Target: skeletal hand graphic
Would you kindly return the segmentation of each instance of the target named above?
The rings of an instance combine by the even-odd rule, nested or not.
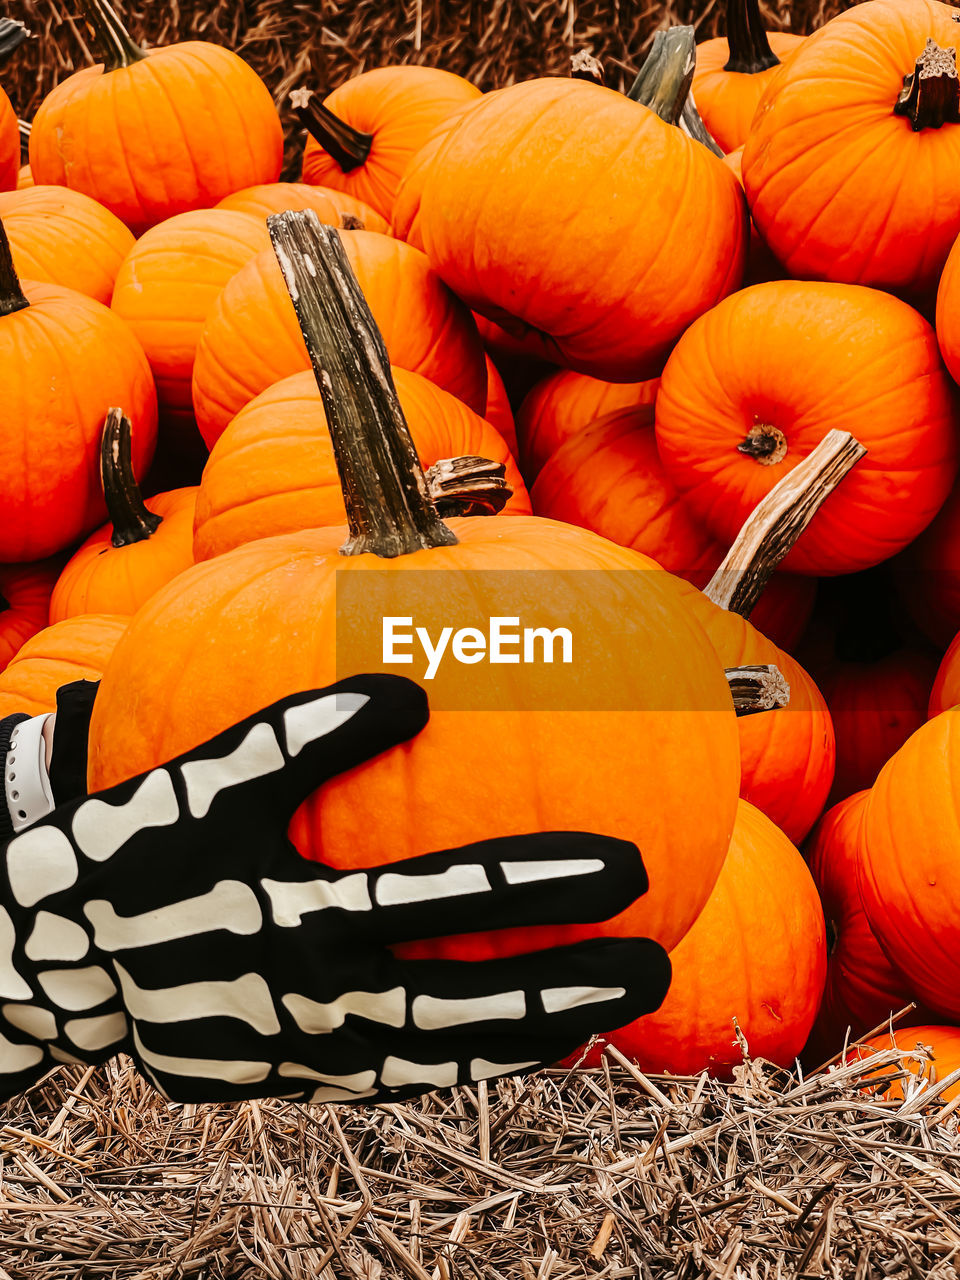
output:
[[[100,1062],[124,1050],[156,1087],[174,1101],[219,1101],[276,1095],[308,1101],[389,1102],[439,1087],[525,1071],[560,1059],[597,1030],[610,1030],[660,1006],[669,982],[670,963],[661,947],[648,939],[601,940],[484,962],[401,960],[388,949],[388,943],[495,927],[603,920],[621,911],[648,887],[640,853],[627,842],[581,833],[549,833],[493,840],[362,871],[339,872],[300,857],[286,836],[289,819],[302,800],[323,782],[416,735],[428,720],[426,697],[414,683],[393,676],[366,676],[282,700],[175,760],[111,789],[64,806],[8,842],[3,858],[0,916],[0,1092],[11,1097],[59,1061]]]

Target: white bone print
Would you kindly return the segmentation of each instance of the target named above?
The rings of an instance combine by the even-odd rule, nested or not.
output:
[[[541,992],[544,1010],[548,1013],[554,1013],[605,1001],[622,999],[627,992],[623,987],[609,988],[600,988],[585,986],[571,986],[545,989]]]
[[[128,1020],[123,1013],[117,1012],[112,1014],[69,1020],[65,1023],[64,1032],[69,1039],[82,1050],[90,1052],[100,1051],[124,1040],[129,1030]]]
[[[154,1071],[169,1075],[209,1080],[238,1085],[262,1083],[267,1077],[271,1069],[270,1063],[261,1061],[230,1060],[191,1058],[156,1053],[147,1049],[133,1023],[132,1034],[137,1053],[144,1063]]]
[[[13,1000],[30,1000],[34,994],[30,986],[16,968],[13,959],[13,953],[16,942],[16,932],[14,924],[9,914],[4,908],[0,906],[0,996]]]
[[[559,860],[502,861],[500,865],[507,883],[512,885],[594,874],[604,872],[605,864],[599,859]]]
[[[251,935],[258,932],[262,924],[262,912],[255,893],[247,884],[239,881],[224,880],[219,882],[207,893],[136,915],[127,917],[118,915],[110,902],[99,899],[88,902],[82,910],[94,929],[94,939],[96,947],[111,953],[133,947],[151,946],[222,929],[238,935]]]
[[[526,1002],[523,990],[514,990],[493,995],[462,998],[439,998],[427,995],[418,996],[414,999],[411,1011],[415,1025],[424,1030],[431,1030],[455,1026],[477,1021],[504,1019],[520,1019],[526,1015]]]
[[[415,1085],[428,1085],[438,1088],[451,1087],[457,1083],[458,1075],[458,1064],[453,1061],[437,1064],[421,1064],[389,1055],[385,1060],[381,1073],[381,1083],[388,1088],[397,1088]]]
[[[385,873],[380,875],[376,882],[375,895],[377,903],[382,906],[411,904],[489,891],[491,887],[484,868],[480,864],[472,865],[457,865],[443,872],[431,874],[401,873]]]
[[[284,757],[273,729],[268,723],[261,722],[254,725],[237,748],[222,758],[188,761],[180,767],[187,793],[188,805],[193,818],[204,818],[219,792],[283,769]]]
[[[78,871],[77,857],[68,837],[58,829],[49,825],[32,828],[13,838],[7,846],[7,870],[11,889],[17,902],[24,907],[31,907],[50,894],[69,888],[76,882]]]
[[[100,862],[108,860],[133,836],[145,829],[169,826],[178,820],[180,813],[171,778],[166,769],[158,768],[149,773],[129,800],[121,804],[110,804],[98,799],[88,799],[75,812],[72,827],[73,837],[81,851],[94,861]]]
[[[79,1011],[95,1007],[118,995],[117,989],[106,970],[98,966],[89,966],[82,969],[48,970],[38,973],[37,979],[50,1000],[59,1008],[71,1011]]]
[[[157,1023],[175,1023],[188,1020],[220,1016],[238,1019],[250,1026],[259,1034],[267,1036],[279,1033],[280,1026],[267,983],[260,974],[248,973],[229,981],[204,981],[157,989],[145,989],[138,986],[127,971],[116,963],[126,1009],[135,1020]]]
[[[77,961],[83,959],[89,949],[89,940],[86,932],[81,925],[63,917],[46,911],[37,912],[33,929],[25,945],[25,954],[31,960],[37,962],[64,961]]]
[[[308,1034],[320,1034],[330,1032],[342,1026],[347,1015],[351,1014],[398,1028],[402,1027],[406,1020],[406,992],[401,986],[381,993],[358,991],[347,992],[334,1001],[322,1003],[296,993],[283,995],[282,1002],[302,1031]]]
[[[367,695],[351,692],[344,692],[325,696],[312,701],[288,708],[284,713],[283,718],[287,752],[291,756],[297,756],[305,745],[331,733],[352,718],[370,700]]]
[[[370,911],[372,906],[366,874],[356,873],[334,881],[315,880],[299,882],[288,882],[264,879],[262,885],[270,900],[274,923],[287,927],[299,927],[303,915],[328,908],[337,908],[348,911]]]

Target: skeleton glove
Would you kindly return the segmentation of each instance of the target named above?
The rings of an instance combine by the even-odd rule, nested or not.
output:
[[[286,834],[295,807],[323,782],[418,734],[429,717],[424,692],[408,680],[385,675],[352,678],[324,690],[288,697],[165,765],[104,792],[68,803],[6,843],[0,880],[0,1094],[11,1097],[59,1061],[98,1063],[123,1050],[166,1097],[180,1101],[223,1101],[275,1095],[309,1101],[392,1102],[432,1089],[527,1070],[559,1059],[598,1030],[610,1030],[660,1006],[669,982],[669,962],[663,949],[648,939],[596,940],[510,958],[473,962],[398,959],[388,944],[486,928],[603,920],[619,912],[648,888],[642,860],[634,845],[592,834],[552,833],[497,839],[361,871],[340,872],[300,857]]]

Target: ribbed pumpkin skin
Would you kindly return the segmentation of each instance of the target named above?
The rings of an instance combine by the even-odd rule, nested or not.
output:
[[[514,418],[507,391],[499,371],[489,356],[485,354],[485,361],[487,376],[487,399],[484,417],[499,433],[507,445],[514,460],[518,457],[519,449]]]
[[[19,127],[16,113],[6,93],[0,88],[0,191],[16,190],[19,180],[21,153]]]
[[[486,405],[487,379],[484,355],[472,318],[431,269],[424,255],[395,239],[368,231],[342,232],[343,245],[386,344],[392,364],[418,372],[456,396],[480,414]],[[193,400],[197,424],[209,448],[240,409],[263,390],[291,374],[311,367],[302,335],[272,248],[258,254],[229,281],[209,314],[198,345],[193,377]]]
[[[21,165],[18,174],[16,189],[20,190],[29,188],[35,185],[29,164]]]
[[[706,1069],[712,1075],[727,1079],[743,1058],[732,1027],[735,1016],[753,1055],[788,1068],[802,1049],[816,1015],[826,974],[825,924],[817,892],[803,859],[782,832],[753,806],[741,801],[727,858],[711,894],[699,917],[670,955],[673,977],[661,1009],[603,1037],[648,1071],[694,1074]],[[584,1061],[600,1061],[598,1048]]]
[[[526,516],[450,520],[460,544],[391,559],[337,556],[345,529],[313,530],[252,543],[190,569],[141,609],[99,692],[91,728],[90,782],[98,788],[168,758],[287,692],[323,686],[354,670],[343,652],[335,662],[334,593],[346,573],[391,574],[398,615],[413,611],[434,634],[451,601],[428,581],[432,572],[526,569],[550,572],[557,619],[575,609],[584,627],[609,627],[609,617],[582,585],[598,571],[621,572],[630,624],[642,627],[650,643],[611,645],[607,678],[622,707],[673,707],[677,710],[518,711],[509,667],[490,710],[466,712],[433,707],[429,725],[416,739],[336,779],[301,809],[290,830],[297,845],[339,866],[375,864],[497,835],[547,829],[581,830],[628,836],[640,845],[652,888],[609,928],[652,936],[671,948],[698,914],[720,870],[733,826],[738,778],[735,722],[714,651],[700,628],[657,574],[635,573],[636,556],[582,531]],[[524,951],[597,928],[580,928],[512,931],[507,937],[475,936],[461,944],[470,955]],[[496,598],[479,596],[484,614],[499,612]],[[523,667],[536,678],[546,667]],[[456,803],[438,803],[438,796],[456,796]],[[497,582],[489,572],[473,581]]]
[[[445,120],[482,96],[480,90],[461,77],[442,70],[411,65],[373,69],[350,79],[324,98],[324,105],[349,126],[375,136],[366,162],[346,174],[312,137],[308,136],[303,157],[302,179],[306,183],[339,189],[358,197],[390,221],[396,192],[411,160]]]
[[[723,70],[730,56],[726,37],[717,37],[697,44],[693,88],[697,108],[708,130],[723,150],[728,153],[742,146],[746,141],[755,112],[766,87],[778,69],[774,67],[755,73],[736,73]],[[767,33],[770,47],[783,64],[804,41],[804,37],[789,33],[772,31]]]
[[[36,186],[0,194],[0,215],[11,246],[16,272],[22,277],[72,288],[109,306],[116,276],[121,264],[134,245],[134,237],[125,225],[104,207],[81,193],[62,187]]]
[[[517,414],[517,432],[521,450],[519,460],[528,483],[532,484],[547,461],[567,439],[599,418],[617,410],[643,406],[653,406],[659,385],[658,380],[635,383],[611,383],[567,370],[558,370],[541,380],[526,394]]]
[[[245,263],[270,244],[265,224],[248,214],[206,209],[177,215],[152,228],[139,239],[119,269],[112,298],[111,308],[126,321],[143,347],[155,377],[160,410],[165,413],[192,414],[192,375],[196,348],[206,317],[227,283]]]
[[[79,615],[43,629],[28,640],[0,675],[0,718],[20,711],[32,716],[56,709],[56,695],[59,687],[76,680],[99,681],[130,618],[113,615]]]
[[[59,573],[58,564],[50,562],[41,562],[34,564],[0,566],[0,595],[9,607],[0,610],[0,672],[4,669],[28,639],[47,626],[50,598]]]
[[[106,514],[99,478],[99,443],[105,416],[111,406],[123,407],[133,426],[133,468],[138,477],[143,476],[152,457],[156,432],[156,395],[147,359],[128,327],[110,309],[80,293],[54,285],[22,282],[31,306],[0,319],[0,382],[4,389],[4,419],[0,439],[0,473],[4,477],[0,502],[0,563],[37,560],[61,550],[99,524]]]
[[[881,771],[867,801],[860,841],[859,876],[861,896],[870,926],[886,954],[904,975],[912,992],[943,1017],[960,1018],[960,956],[956,944],[960,915],[960,708],[952,707],[920,727]]]
[[[611,381],[634,381],[657,375],[672,344],[691,321],[741,284],[747,235],[746,209],[738,182],[719,158],[656,115],[612,90],[574,79],[542,78],[489,93],[458,121],[426,173],[419,215],[420,233],[432,264],[467,305],[498,322],[512,316],[546,333],[566,366]]]
[[[216,442],[204,469],[196,506],[194,553],[198,561],[220,555],[243,543],[301,529],[343,525],[346,519],[339,479],[320,393],[312,372],[302,372],[275,384],[242,409]],[[503,462],[514,494],[506,509],[509,514],[530,514],[530,504],[518,470],[501,435],[458,400],[417,375],[397,368],[393,372],[400,402],[424,468],[443,458],[472,455]]]
[[[958,634],[947,650],[939,666],[931,691],[928,706],[928,718],[932,718],[947,710],[960,704],[960,634]]]
[[[825,915],[836,941],[829,955],[823,999],[807,1050],[810,1060],[824,1061],[842,1048],[847,1028],[856,1036],[877,1026],[884,1018],[904,1007],[910,1000],[906,982],[883,953],[871,929],[862,905],[857,880],[858,839],[868,794],[866,790],[852,794],[824,814],[811,835],[805,854],[822,901]]]
[[[894,297],[855,286],[792,281],[758,284],[729,298],[693,324],[678,343],[665,368],[657,401],[657,440],[665,467],[695,514],[721,542],[729,543],[759,500],[834,428],[851,432],[869,450],[816,515],[783,562],[785,570],[831,576],[872,566],[901,550],[929,524],[950,492],[957,466],[957,412],[954,392],[940,360],[932,327],[915,311]],[[787,453],[782,461],[771,466],[739,453],[737,447],[757,424],[777,428],[786,439]]]
[[[902,648],[874,662],[835,662],[820,678],[820,688],[829,708],[836,736],[837,760],[831,803],[873,784],[881,768],[927,718],[927,708],[937,668],[935,659],[924,651]]]
[[[44,100],[34,118],[30,141],[30,163],[36,182],[68,186],[91,196],[116,214],[136,235],[178,213],[211,206],[235,190],[277,180],[282,164],[283,141],[280,120],[268,89],[253,70],[231,50],[203,42],[187,42],[153,50],[147,59],[105,74],[101,65],[78,71],[59,84]],[[150,122],[149,145],[144,142],[144,118]]]
[[[905,1065],[918,1077],[940,1081],[960,1067],[960,1027],[944,1025],[922,1025],[897,1028],[893,1034],[893,1046],[889,1031],[861,1041],[851,1052],[848,1059],[865,1058],[874,1052],[895,1047],[907,1051],[914,1050],[918,1044],[931,1047],[933,1054],[933,1064],[925,1057],[908,1057]],[[955,1082],[939,1095],[939,1103],[945,1105],[960,1094],[960,1082]],[[886,1089],[884,1097],[894,1099],[904,1099],[904,1083],[897,1080]],[[889,1073],[890,1068],[885,1068],[883,1074]]]
[[[54,590],[50,606],[50,622],[55,623],[77,614],[104,613],[131,615],[161,587],[193,563],[193,521],[198,489],[191,487],[158,494],[147,499],[148,510],[162,517],[162,523],[149,539],[116,548],[111,543],[113,527],[107,524],[88,538],[65,566]]]
[[[754,220],[767,243],[792,276],[861,284],[919,295],[933,291],[953,242],[960,231],[960,131],[952,127],[914,131],[909,120],[892,112],[906,76],[912,73],[929,37],[946,49],[960,45],[953,9],[934,0],[871,0],[837,16],[807,40],[771,78],[746,141],[743,160],[744,183]]]
[[[340,226],[345,215],[362,220],[364,230],[388,233],[387,221],[371,207],[348,193],[301,183],[278,182],[250,187],[230,194],[218,203],[217,208],[251,215],[262,220],[273,214],[291,210],[312,209],[324,225]]]

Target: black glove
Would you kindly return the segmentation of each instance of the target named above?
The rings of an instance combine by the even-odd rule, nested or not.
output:
[[[74,801],[7,842],[0,896],[0,1090],[9,1097],[61,1060],[96,1063],[124,1050],[163,1094],[179,1101],[217,1101],[276,1095],[307,1101],[391,1101],[443,1086],[527,1070],[560,1059],[596,1031],[614,1029],[660,1006],[671,972],[665,951],[650,939],[596,940],[513,958],[479,962],[400,960],[387,948],[389,943],[489,928],[603,920],[622,910],[648,887],[641,857],[633,844],[580,833],[552,833],[494,840],[363,871],[339,872],[300,857],[286,835],[292,812],[319,784],[418,734],[429,714],[421,688],[397,676],[363,676],[285,699],[162,767],[91,797]]]

